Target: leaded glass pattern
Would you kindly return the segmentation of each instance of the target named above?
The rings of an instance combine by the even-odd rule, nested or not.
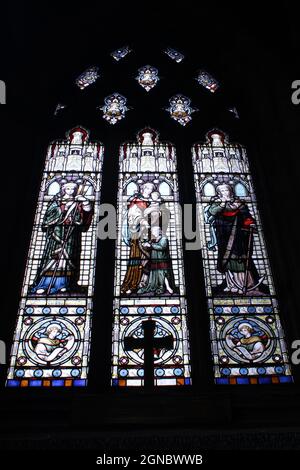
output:
[[[218,82],[211,74],[204,70],[200,70],[197,75],[196,79],[198,83],[211,92],[214,93],[219,87],[220,86]]]
[[[198,110],[192,107],[190,98],[180,94],[178,94],[171,97],[169,101],[169,107],[165,109],[171,115],[169,116],[183,126],[186,126],[192,119],[192,114]]]
[[[127,56],[131,51],[130,47],[128,46],[124,46],[112,52],[111,55],[116,61],[119,61]]]
[[[102,143],[89,141],[89,131],[78,126],[67,133],[66,139],[52,142],[48,148],[28,255],[8,374],[7,387],[61,387],[85,386],[87,382],[93,302],[96,247],[96,230],[99,211],[103,152]]]
[[[130,109],[126,106],[127,100],[125,97],[120,94],[115,92],[111,95],[107,96],[104,100],[104,106],[98,108],[103,111],[103,117],[108,123],[113,125],[117,123],[124,118],[126,113]]]
[[[141,86],[148,92],[149,91],[153,88],[155,87],[159,80],[158,71],[155,67],[148,65],[142,67],[138,70],[138,74],[136,78],[136,79],[140,85]]]
[[[86,88],[92,84],[96,82],[100,75],[99,72],[99,67],[95,66],[91,66],[82,73],[76,80],[76,85],[82,90]]]
[[[213,130],[207,134],[206,143],[194,145],[192,151],[202,255],[210,323],[210,329],[215,381],[219,384],[259,384],[292,382],[292,378],[283,331],[280,320],[276,295],[265,244],[259,212],[245,148],[238,144],[230,143],[226,134],[218,130]]]
[[[183,58],[184,60],[184,55],[178,51],[172,48],[169,47],[164,50],[165,54],[167,54],[170,58],[178,63],[182,62]]]
[[[173,145],[159,142],[157,133],[151,129],[145,129],[137,135],[137,142],[121,145],[118,199],[118,229],[116,249],[114,300],[112,385],[121,387],[150,385],[161,386],[189,385],[191,381],[187,312],[183,266],[178,186],[175,149]],[[149,368],[145,373],[147,360],[153,367],[153,376],[149,376]],[[150,338],[150,349],[144,348],[146,337]]]

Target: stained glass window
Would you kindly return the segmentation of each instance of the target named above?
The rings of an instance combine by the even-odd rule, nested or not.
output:
[[[204,70],[200,70],[197,75],[196,79],[200,85],[201,85],[211,92],[213,93],[219,88],[219,84],[217,80],[211,76],[208,72]]]
[[[170,98],[169,103],[169,107],[165,109],[170,113],[171,118],[175,120],[182,125],[185,126],[192,120],[191,114],[198,110],[191,107],[191,100],[185,96],[180,94],[177,94]]]
[[[137,142],[123,144],[120,149],[120,160],[118,206],[118,232],[116,249],[114,304],[112,386],[142,386],[187,385],[191,384],[186,300],[181,235],[178,186],[175,149],[172,144],[159,142],[157,133],[151,129],[145,129],[137,135]]]
[[[238,144],[230,143],[227,136],[219,130],[213,130],[207,134],[206,143],[195,145],[192,150],[199,223],[208,307],[210,317],[211,339],[215,379],[217,384],[253,384],[284,383],[292,381],[284,336],[280,321],[277,301],[252,180],[245,148]]]
[[[164,50],[165,54],[167,54],[170,58],[178,63],[179,63],[184,59],[184,55],[176,50],[172,48],[169,47]]]
[[[118,61],[122,59],[131,52],[131,50],[128,45],[123,47],[118,49],[112,52],[111,55],[116,61]]]
[[[147,66],[141,67],[138,71],[138,77],[137,75],[136,79],[138,82],[147,92],[154,88],[156,84],[157,84],[159,80],[158,71],[156,68],[149,65],[145,65]]]
[[[114,93],[104,99],[104,106],[98,108],[103,111],[103,118],[108,122],[113,125],[115,124],[124,118],[126,111],[130,110],[126,105],[127,99],[123,96],[118,93]]]
[[[87,382],[90,342],[91,324],[96,248],[96,230],[99,208],[103,154],[103,146],[98,142],[89,142],[89,132],[80,126],[68,132],[65,140],[58,140],[50,144],[48,148],[28,256],[8,375],[7,386],[14,387],[60,387],[85,386]]]
[[[76,85],[82,90],[84,89],[95,82],[99,77],[100,76],[99,71],[99,67],[93,66],[91,67],[90,67],[81,74],[76,80]]]

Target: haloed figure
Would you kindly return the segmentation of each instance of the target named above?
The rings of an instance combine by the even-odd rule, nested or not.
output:
[[[147,255],[142,248],[141,241],[145,236],[149,228],[148,218],[144,216],[144,211],[150,206],[150,196],[154,189],[154,183],[148,182],[141,186],[139,192],[134,195],[129,199],[127,216],[124,222],[123,232],[123,238],[126,245],[130,246],[130,250],[126,273],[122,284],[121,291],[124,294],[131,294],[132,292],[136,292],[143,277],[143,272]]]
[[[62,328],[58,323],[50,324],[44,334],[40,334],[31,338],[32,346],[37,356],[42,360],[50,363],[51,361],[56,360],[61,357],[73,347],[75,340],[74,336],[70,333],[67,337],[62,335]]]
[[[91,222],[92,216],[92,207],[91,203],[85,196],[81,186],[74,182],[67,182],[62,185],[60,193],[52,199],[47,208],[42,224],[42,229],[46,236],[46,241],[44,251],[34,284],[31,289],[32,294],[44,295],[78,291],[79,287],[77,283],[79,278],[81,245],[81,233],[87,231]]]
[[[256,333],[250,323],[242,323],[237,327],[238,333],[238,337],[231,335],[232,334],[227,335],[226,340],[227,345],[233,350],[237,352],[242,358],[252,361],[259,358],[262,355],[266,348],[269,340],[269,338],[264,332],[260,332],[260,334]]]
[[[220,286],[223,291],[241,294],[246,294],[251,292],[252,295],[266,293],[267,287],[262,284],[263,278],[259,278],[258,273],[252,258],[253,250],[253,234],[256,229],[254,220],[246,203],[240,199],[234,196],[231,186],[227,184],[221,184],[216,188],[217,194],[205,211],[206,220],[211,226],[211,233],[212,239],[207,248],[215,250],[216,245],[218,249],[218,254],[217,267],[218,271],[225,274],[225,282]]]
[[[159,226],[154,226],[151,230],[151,240],[143,243],[144,248],[150,251],[149,274],[147,284],[141,287],[138,291],[139,294],[153,292],[157,294],[165,294],[163,293],[173,294],[175,287],[172,265],[169,249],[169,244],[168,239],[162,232]]]

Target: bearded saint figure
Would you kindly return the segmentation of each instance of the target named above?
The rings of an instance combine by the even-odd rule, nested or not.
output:
[[[80,270],[81,238],[81,233],[87,231],[91,223],[93,211],[91,202],[80,192],[78,183],[72,182],[67,182],[62,185],[60,193],[54,197],[47,207],[42,224],[42,230],[46,236],[46,241],[43,254],[40,263],[35,280],[31,289],[31,294],[44,295],[72,292],[79,290],[78,282]]]

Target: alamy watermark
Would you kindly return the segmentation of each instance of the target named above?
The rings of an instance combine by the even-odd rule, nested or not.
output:
[[[300,365],[300,340],[294,340],[291,346],[292,352],[293,350],[291,357],[291,361],[293,365]]]
[[[5,365],[6,363],[6,345],[4,341],[0,340],[0,365]]]
[[[293,81],[291,86],[292,90],[294,90],[291,96],[292,103],[295,105],[299,105],[300,103],[300,80],[296,80],[294,81]]]
[[[6,104],[6,85],[4,81],[2,80],[0,80],[0,104]]]
[[[171,219],[171,212],[165,203],[157,205],[151,204],[144,212],[142,216],[138,208],[130,213],[127,209],[126,201],[121,209],[122,216],[120,233],[124,241],[134,238],[139,240],[144,241],[150,238],[156,238],[160,235],[157,232],[159,229],[162,234],[166,232],[171,223],[175,232],[175,236],[177,240],[185,239],[185,246],[186,250],[196,251],[201,249],[201,239],[199,230],[193,230],[193,217],[195,205],[185,203],[182,207],[179,203],[172,203],[172,211],[176,216],[175,224]],[[118,239],[117,222],[117,211],[114,205],[108,204],[100,204],[99,212],[100,220],[97,225],[97,235],[98,239],[103,240],[107,239],[114,240]],[[196,211],[198,205],[196,203]]]

